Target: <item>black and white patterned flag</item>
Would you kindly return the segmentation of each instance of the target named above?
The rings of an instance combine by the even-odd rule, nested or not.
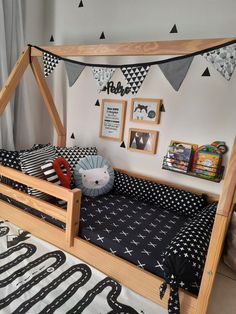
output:
[[[51,73],[55,68],[59,62],[60,60],[61,59],[57,57],[46,52],[43,52],[43,58],[44,72],[44,76],[46,77],[50,75]]]
[[[111,79],[116,69],[114,68],[96,67],[92,67],[92,71],[94,79],[96,80],[99,92],[103,90],[103,89]]]
[[[234,71],[236,64],[236,44],[232,44],[232,45],[227,46],[211,51],[204,53],[203,55],[206,59],[208,61],[213,64],[213,65],[217,71],[221,73],[221,75],[226,78],[224,79],[230,80],[231,77]]]
[[[68,61],[64,61],[65,66],[68,78],[70,88],[72,86],[73,86],[76,81],[84,69],[85,67],[84,65],[77,63],[70,62]]]
[[[169,82],[176,91],[178,91],[185,77],[192,62],[193,58],[194,57],[190,57],[186,58],[172,61],[169,61],[159,64],[159,66],[164,75]]]
[[[125,77],[128,84],[131,89],[132,94],[135,95],[138,91],[142,84],[148,72],[150,67],[149,65],[144,65],[146,66],[132,67],[123,67],[121,68],[122,72]]]

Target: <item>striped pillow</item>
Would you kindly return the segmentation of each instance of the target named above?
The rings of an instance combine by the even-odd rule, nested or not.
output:
[[[62,185],[60,180],[53,166],[53,161],[55,160],[47,160],[42,166],[41,164],[41,168],[43,172],[44,176],[48,182],[53,183],[57,185]],[[67,202],[63,200],[57,199],[56,198],[56,203],[60,206],[64,208],[65,207],[66,207]],[[62,166],[62,171],[65,175],[66,172],[66,169],[63,167]]]
[[[47,160],[56,158],[57,156],[56,152],[53,146],[47,146],[42,148],[35,151],[22,153],[19,154],[21,164],[21,168],[24,173],[33,176],[43,179],[44,177],[43,171],[41,169],[41,165],[45,163]],[[37,197],[44,199],[48,199],[48,195],[42,192],[37,190],[30,187],[28,187],[28,194]]]

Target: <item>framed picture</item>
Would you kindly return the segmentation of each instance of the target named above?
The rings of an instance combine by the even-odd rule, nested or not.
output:
[[[160,121],[160,112],[162,101],[161,99],[138,98],[137,98],[133,98],[132,100],[131,98],[131,113],[130,120],[135,122],[148,123],[158,124]]]
[[[157,131],[141,129],[131,128],[129,129],[128,148],[129,150],[134,151],[141,152],[149,154],[155,154],[157,145],[157,141],[158,133]]]
[[[102,102],[101,110],[100,131],[100,137],[116,141],[121,141],[123,140],[124,128],[124,123],[125,119],[126,109],[127,102],[122,100],[107,99],[103,99]]]

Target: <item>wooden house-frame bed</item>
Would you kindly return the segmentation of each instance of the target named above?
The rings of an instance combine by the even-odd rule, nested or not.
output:
[[[145,297],[167,308],[168,294],[161,300],[159,296],[158,289],[163,279],[143,270],[124,260],[111,254],[100,248],[78,237],[81,193],[79,189],[70,190],[22,173],[4,166],[0,166],[0,175],[37,189],[67,202],[67,210],[61,208],[0,183],[0,193],[12,198],[34,208],[59,220],[66,224],[66,230],[61,229],[1,200],[0,201],[0,217],[6,219],[20,227],[70,253],[76,256]],[[197,297],[181,289],[180,294],[181,313],[196,314],[202,314],[206,313],[209,299],[222,249],[225,236],[235,202],[236,174],[236,141],[234,142],[231,154],[220,195],[208,194],[210,201],[219,201],[206,261],[198,297]],[[222,38],[224,39],[180,40],[118,44],[81,45],[73,46],[56,46],[42,47],[46,50],[61,56],[119,56],[152,55],[179,55],[191,53],[226,43],[233,38]],[[2,114],[27,67],[30,65],[47,109],[57,133],[57,146],[66,146],[66,132],[61,121],[37,59],[42,56],[42,52],[34,48],[27,47],[20,56],[0,94],[0,114]],[[203,194],[203,191],[192,189],[151,178],[145,176],[123,171],[134,176],[147,179],[179,188],[199,194]]]

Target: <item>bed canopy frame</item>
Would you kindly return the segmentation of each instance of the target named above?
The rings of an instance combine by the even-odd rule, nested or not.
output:
[[[168,300],[168,294],[161,300],[159,296],[158,289],[163,279],[143,270],[124,260],[111,254],[100,248],[78,237],[81,193],[79,189],[70,190],[22,173],[7,167],[0,166],[0,175],[22,183],[58,198],[67,201],[67,210],[61,208],[0,183],[0,193],[12,198],[66,223],[66,230],[62,230],[12,205],[0,200],[0,217],[6,219],[37,236],[76,256],[145,297],[167,308]],[[221,254],[227,229],[236,199],[235,193],[236,185],[236,140],[234,141],[220,195],[208,193],[209,201],[219,201],[200,288],[198,297],[180,289],[180,296],[181,314],[202,314],[206,313],[209,299]],[[219,39],[201,39],[161,41],[115,44],[82,45],[70,46],[50,46],[42,48],[52,53],[62,56],[127,56],[150,55],[182,55],[192,53],[226,43],[234,38],[221,38]],[[57,134],[57,146],[66,146],[66,131],[62,123],[41,69],[38,58],[42,56],[42,52],[34,48],[27,47],[20,56],[0,93],[0,114],[2,114],[27,67],[30,65],[47,109]],[[169,185],[199,194],[205,193],[203,191],[163,181],[122,170],[130,175]]]

